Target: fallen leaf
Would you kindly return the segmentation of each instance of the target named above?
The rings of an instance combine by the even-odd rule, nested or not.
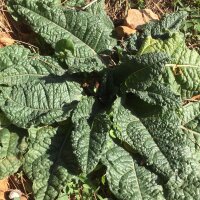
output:
[[[200,93],[199,95],[193,96],[191,99],[194,101],[199,101],[200,99]]]
[[[10,35],[4,32],[0,32],[0,47],[6,46],[14,44],[15,40],[10,37]]]
[[[178,76],[179,75],[183,75],[183,73],[180,67],[176,66],[175,67],[174,65],[173,70],[174,75]]]
[[[119,26],[114,30],[116,30],[117,36],[120,38],[127,36],[128,36],[135,33],[137,31],[127,26]]]
[[[27,197],[23,196],[22,197],[21,195],[20,200],[27,200]]]
[[[6,178],[2,180],[0,180],[0,200],[5,200],[5,193],[9,190],[8,183],[8,179]]]
[[[159,17],[149,9],[137,10],[139,9],[130,9],[128,12],[127,16],[126,16],[124,24],[127,26],[128,26],[133,29],[137,29],[138,27],[147,23],[152,20],[159,20]]]

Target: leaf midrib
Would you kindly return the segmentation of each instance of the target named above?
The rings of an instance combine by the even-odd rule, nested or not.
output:
[[[19,105],[21,107],[25,107],[33,110],[46,112],[53,111],[59,111],[63,109],[59,108],[49,109],[51,108],[47,109],[35,108],[33,107],[21,105],[20,103],[15,101],[7,95],[4,94],[4,98],[11,101],[15,104]]]

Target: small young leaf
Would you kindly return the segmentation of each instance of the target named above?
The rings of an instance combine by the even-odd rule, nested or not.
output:
[[[68,52],[66,52],[67,50],[70,51],[73,55],[74,53],[74,44],[72,40],[68,39],[62,39],[56,43],[55,50],[57,55],[62,57],[62,55],[66,55],[64,54]]]

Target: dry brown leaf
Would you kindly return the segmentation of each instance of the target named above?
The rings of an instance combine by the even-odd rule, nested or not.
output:
[[[194,101],[199,101],[200,99],[200,93],[199,95],[193,96],[191,99]]]
[[[128,26],[133,29],[137,29],[138,27],[147,23],[151,20],[157,20],[159,19],[158,15],[157,15],[154,13],[149,9],[138,10],[136,9],[130,9],[128,12],[128,13],[125,19],[125,23],[123,23],[127,26]]]
[[[10,35],[4,32],[0,32],[0,47],[6,46],[14,44],[15,40],[10,37]]]
[[[22,197],[21,195],[20,200],[27,200],[27,197],[23,196]]]
[[[177,76],[183,75],[182,69],[176,65],[175,65],[172,70],[173,70],[174,75]]]
[[[4,178],[6,179],[0,180],[0,200],[5,200],[5,193],[9,190],[8,183],[8,178]]]
[[[137,31],[127,26],[119,26],[114,30],[116,30],[117,36],[120,38],[127,36],[128,36],[135,33]]]

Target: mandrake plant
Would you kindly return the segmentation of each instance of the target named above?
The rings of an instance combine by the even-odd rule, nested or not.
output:
[[[33,197],[37,200],[69,199],[74,197],[70,187],[81,184],[87,186],[87,182],[90,178],[90,187],[99,188],[96,197],[91,189],[91,199],[152,200],[198,200],[200,195],[200,103],[198,99],[200,92],[200,56],[196,51],[188,49],[185,43],[185,35],[178,30],[187,16],[187,12],[179,12],[168,15],[159,21],[153,21],[143,26],[140,31],[122,42],[116,40],[113,35],[114,26],[104,10],[104,2],[100,0],[83,9],[79,8],[85,4],[81,0],[62,2],[58,0],[8,0],[7,4],[9,11],[15,19],[29,26],[37,35],[43,47],[50,48],[52,53],[41,54],[33,52],[29,49],[17,44],[0,49],[0,120],[1,124],[0,137],[0,180],[21,170],[32,182]],[[118,64],[109,68],[112,58]],[[82,192],[82,199],[90,199],[88,192],[86,198]]]

